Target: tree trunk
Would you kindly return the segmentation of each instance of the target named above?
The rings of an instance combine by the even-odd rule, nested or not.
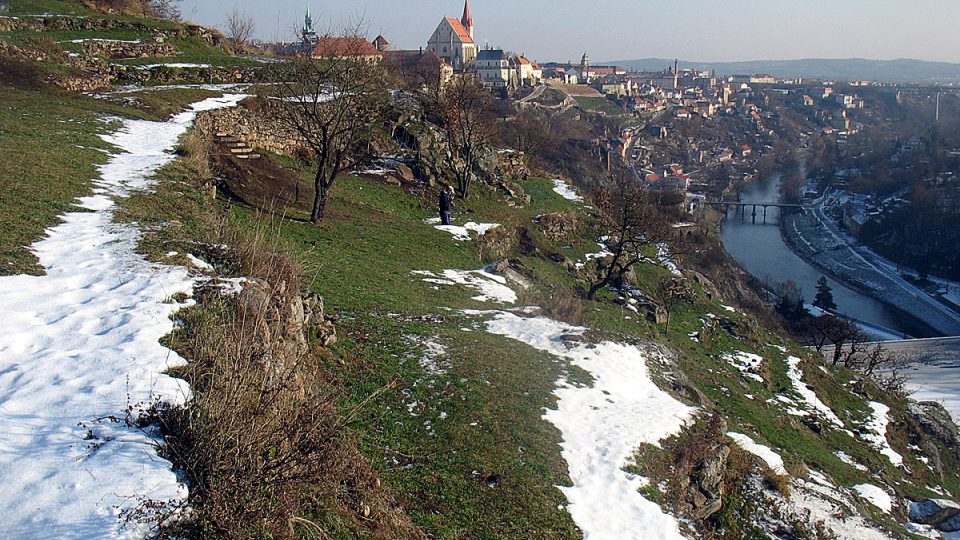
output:
[[[318,170],[315,180],[316,193],[311,214],[311,222],[315,225],[320,225],[324,218],[324,214],[328,190],[328,186],[324,177],[322,170]]]

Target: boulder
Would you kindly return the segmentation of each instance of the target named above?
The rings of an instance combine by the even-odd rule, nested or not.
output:
[[[940,528],[942,524],[960,526],[960,504],[954,501],[945,499],[927,499],[909,503],[909,517],[911,522],[934,526],[940,530],[946,530]],[[960,529],[959,527],[947,532],[952,532]]]
[[[576,217],[571,214],[563,213],[551,213],[539,216],[535,219],[539,229],[546,238],[552,241],[558,241],[562,240],[575,232],[578,227],[578,223]]]
[[[957,425],[943,406],[935,402],[910,403],[909,409],[910,413],[919,424],[927,435],[941,442],[955,453],[960,456],[960,435]]]
[[[403,163],[396,164],[396,173],[400,180],[406,183],[412,183],[415,178],[414,174],[411,168]]]
[[[521,261],[514,259],[497,262],[490,266],[488,271],[501,276],[525,290],[530,289],[533,285],[525,275],[528,271]]]

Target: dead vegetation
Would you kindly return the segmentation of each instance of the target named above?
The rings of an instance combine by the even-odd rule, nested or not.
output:
[[[277,245],[272,220],[266,219],[251,231],[233,229],[209,207],[205,214],[191,218],[202,221],[207,237],[202,239],[214,252],[202,254],[217,261],[217,268],[246,278],[242,292],[231,296],[214,282],[197,290],[197,305],[181,312],[177,329],[166,342],[190,363],[174,373],[191,384],[192,394],[184,406],[157,406],[141,417],[144,424],[158,425],[165,441],[160,452],[180,470],[191,492],[188,501],[172,504],[146,500],[124,516],[130,522],[151,524],[156,538],[328,538],[337,536],[379,538],[424,538],[422,534],[383,486],[375,470],[360,453],[350,426],[357,411],[337,409],[341,388],[325,367],[330,353],[317,329],[327,323],[322,315],[311,317],[316,305],[301,298],[301,266]],[[181,141],[182,158],[176,166],[193,185],[177,184],[178,193],[188,189],[202,193],[212,175],[208,162],[210,143],[194,134]]]

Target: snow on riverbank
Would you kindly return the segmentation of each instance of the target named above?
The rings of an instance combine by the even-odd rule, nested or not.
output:
[[[162,374],[170,367],[184,364],[181,358],[158,343],[175,326],[170,317],[181,306],[167,300],[177,292],[190,292],[193,283],[186,269],[152,264],[135,252],[140,234],[130,226],[113,223],[114,198],[150,185],[149,176],[174,158],[170,151],[191,124],[197,111],[234,106],[243,96],[231,95],[204,101],[167,122],[127,121],[117,133],[104,138],[119,149],[101,169],[94,195],[80,199],[79,206],[90,211],[67,213],[61,224],[47,231],[48,237],[32,246],[47,275],[0,277],[0,317],[4,318],[0,346],[0,472],[4,485],[0,493],[0,536],[14,538],[117,538],[142,536],[142,531],[121,528],[117,515],[137,505],[139,496],[159,501],[181,501],[187,494],[168,462],[156,455],[157,438],[125,424],[127,407],[159,400],[183,403],[190,389],[183,382]]]
[[[907,387],[911,392],[911,399],[918,401],[931,401],[941,403],[947,410],[956,424],[960,425],[960,361],[924,364],[918,363],[910,365],[907,373],[910,377]]]
[[[663,512],[659,506],[641,496],[638,490],[646,485],[646,479],[625,472],[623,468],[631,463],[636,449],[642,443],[654,444],[680,431],[695,411],[657,387],[650,377],[646,362],[659,353],[624,344],[604,342],[593,345],[568,341],[567,337],[581,336],[586,329],[541,317],[525,318],[511,312],[471,312],[493,316],[486,323],[487,331],[525,343],[537,349],[565,359],[588,372],[595,379],[591,387],[573,386],[561,380],[555,393],[558,398],[557,410],[547,410],[544,416],[560,430],[563,436],[562,454],[568,465],[573,487],[560,487],[569,500],[568,510],[587,539],[682,539],[677,519]]]

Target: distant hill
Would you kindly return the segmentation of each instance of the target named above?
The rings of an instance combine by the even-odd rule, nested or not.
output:
[[[780,77],[797,77],[844,80],[869,80],[891,82],[943,83],[960,83],[960,64],[906,59],[884,61],[861,59],[802,59],[800,60],[766,60],[739,62],[697,62],[681,61],[681,68],[694,68],[700,70],[716,70],[718,74],[728,75],[766,73]],[[673,65],[673,59],[648,58],[633,60],[622,60],[608,62],[632,70],[657,71]]]

